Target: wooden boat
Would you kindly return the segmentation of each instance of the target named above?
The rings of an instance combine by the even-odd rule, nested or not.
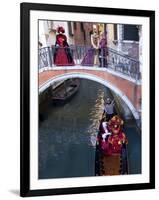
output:
[[[98,176],[118,175],[128,174],[129,173],[128,164],[128,159],[127,144],[123,142],[120,153],[116,153],[106,154],[104,153],[102,147],[101,148],[101,143],[100,139],[98,139],[98,141],[96,145],[95,165],[95,175]],[[101,137],[101,132],[99,127],[98,138],[102,138]],[[108,136],[107,139],[108,141]],[[100,123],[102,123],[101,121]]]
[[[62,105],[66,103],[70,100],[72,99],[72,98],[77,92],[79,88],[80,84],[80,80],[78,79],[69,79],[65,81],[56,88],[57,89],[52,90],[52,98],[51,96],[53,104],[58,105]]]

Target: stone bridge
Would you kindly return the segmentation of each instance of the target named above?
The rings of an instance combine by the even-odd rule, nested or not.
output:
[[[140,80],[136,80],[130,77],[124,75],[118,72],[105,68],[99,68],[93,67],[95,68],[85,67],[53,67],[55,68],[47,69],[43,69],[39,74],[39,93],[43,92],[46,89],[52,84],[57,81],[70,78],[82,78],[92,80],[100,83],[104,85],[110,89],[115,93],[120,96],[120,97],[127,105],[132,112],[133,115],[135,119],[139,119],[140,114],[141,94],[141,85]]]

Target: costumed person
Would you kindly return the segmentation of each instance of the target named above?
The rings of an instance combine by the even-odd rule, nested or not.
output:
[[[108,128],[107,124],[108,122],[106,121],[106,117],[103,117],[100,124],[100,128],[99,126],[100,133],[98,137],[98,141],[100,141],[99,144],[104,154],[107,153],[108,155],[109,149],[108,138],[109,134],[110,136],[111,134]]]
[[[81,65],[89,66],[98,65],[99,65],[99,60],[98,55],[99,55],[98,51],[99,45],[99,38],[98,27],[97,25],[93,25],[93,31],[91,33],[91,45],[92,45],[90,49],[89,48],[81,63]]]
[[[104,106],[104,115],[106,115],[107,122],[108,121],[114,116],[114,100],[112,100],[109,98],[107,98]]]
[[[91,43],[94,49],[94,65],[99,65],[98,51],[99,47],[99,36],[98,29],[97,25],[93,25],[93,34],[91,34]]]
[[[106,35],[105,37],[104,32],[101,32],[100,35],[99,50],[99,57],[100,67],[107,67],[107,58],[108,54],[107,43]]]
[[[67,38],[65,34],[64,35],[65,31],[63,27],[58,27],[57,32],[59,33],[56,36],[55,50],[54,55],[54,64],[58,66],[65,66],[69,65],[70,66],[74,65],[74,63],[70,50],[69,46],[67,42]]]
[[[122,129],[123,129],[123,123],[124,123],[122,119],[119,116],[115,115],[108,123],[108,127],[110,131],[112,134],[108,137],[109,149],[109,154],[111,151],[111,154],[120,154],[122,150],[122,146],[123,144],[127,144],[128,142],[128,141],[125,134]]]

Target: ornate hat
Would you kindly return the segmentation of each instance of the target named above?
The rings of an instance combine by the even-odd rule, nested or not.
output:
[[[117,115],[114,116],[109,120],[108,125],[109,129],[113,132],[116,133],[120,132],[118,131],[121,130],[121,127],[124,123],[122,119]]]
[[[116,115],[111,118],[113,119],[110,119],[108,123],[109,123],[110,126],[116,124],[117,125],[121,125],[119,126],[123,125],[124,122],[123,121],[118,115]]]
[[[95,24],[93,24],[93,32],[96,32],[97,34],[98,30],[98,26]]]
[[[60,33],[60,32],[65,33],[65,29],[61,26],[60,25],[57,29],[57,32]]]
[[[93,29],[97,29],[97,25],[95,24],[93,24]]]

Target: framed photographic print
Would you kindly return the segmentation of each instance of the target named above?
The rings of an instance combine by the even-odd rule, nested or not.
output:
[[[21,10],[21,177],[20,192],[21,196],[28,196],[62,194],[85,193],[128,190],[149,189],[155,188],[155,66],[155,11],[110,8],[54,5],[43,4],[21,3]]]

